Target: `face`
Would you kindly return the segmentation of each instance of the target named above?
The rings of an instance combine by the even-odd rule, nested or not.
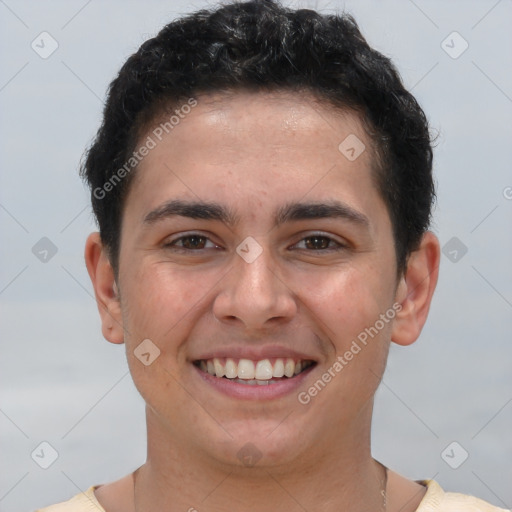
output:
[[[125,204],[120,245],[119,276],[120,307],[117,328],[122,325],[128,360],[135,384],[147,403],[148,429],[221,464],[239,463],[245,455],[261,458],[259,464],[272,466],[324,456],[343,438],[354,439],[369,432],[373,396],[383,372],[394,324],[403,300],[396,278],[396,261],[390,217],[372,179],[370,143],[356,114],[336,112],[306,96],[289,93],[239,93],[229,96],[198,96],[197,105],[166,134],[149,130],[140,143],[151,137],[156,143],[140,163]],[[349,136],[349,147],[339,145]]]

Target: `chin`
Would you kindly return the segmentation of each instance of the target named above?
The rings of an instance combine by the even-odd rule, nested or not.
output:
[[[205,451],[210,452],[211,456],[223,464],[234,466],[250,468],[271,468],[294,462],[300,455],[305,445],[304,435],[299,435],[297,430],[290,428],[290,425],[286,425],[286,418],[281,418],[277,420],[252,420],[236,421],[229,425],[223,425],[233,436],[229,438],[223,431],[204,447]]]

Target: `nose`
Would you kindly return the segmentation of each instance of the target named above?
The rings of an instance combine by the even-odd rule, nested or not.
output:
[[[285,281],[273,256],[269,247],[265,246],[260,254],[254,261],[246,260],[237,253],[234,257],[234,264],[221,283],[221,289],[215,298],[213,306],[213,313],[218,320],[225,323],[238,324],[246,331],[257,331],[291,321],[297,312],[297,303],[292,290],[292,284]]]

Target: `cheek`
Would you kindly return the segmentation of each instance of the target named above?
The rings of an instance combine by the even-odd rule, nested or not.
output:
[[[392,307],[389,301],[390,291],[380,280],[376,279],[367,272],[363,273],[354,270],[330,276],[322,281],[322,293],[318,292],[309,294],[311,301],[309,305],[314,316],[315,326],[322,329],[328,340],[329,354],[322,373],[317,377],[328,384],[316,381],[311,388],[302,390],[320,410],[330,409],[337,422],[348,422],[363,408],[367,405],[374,395],[384,371],[389,347],[392,323],[390,319],[386,322],[380,321],[380,315],[385,313]]]
[[[125,340],[127,358],[134,384],[150,408],[161,413],[165,416],[186,407],[186,395],[181,387],[184,357],[180,349],[189,334],[194,316],[194,308],[198,307],[207,290],[213,288],[207,276],[197,276],[189,269],[179,272],[170,272],[166,263],[156,263],[138,267],[133,263],[127,267],[137,270],[130,275],[124,274],[123,301],[123,318],[127,333]],[[150,364],[146,365],[139,349],[143,340],[149,340],[158,348],[154,349],[151,344],[143,350],[150,353]],[[173,397],[172,403],[167,397]]]
[[[316,326],[322,329],[328,340],[330,346],[329,355],[325,370],[333,374],[324,376],[328,379],[335,375],[329,385],[330,391],[321,398],[327,405],[332,392],[336,395],[335,401],[348,410],[353,410],[371,398],[375,392],[385,367],[391,333],[392,320],[388,318],[386,322],[379,319],[391,308],[391,283],[382,283],[381,273],[368,267],[363,270],[354,268],[317,279],[314,287],[310,286],[304,287],[305,295],[311,297],[309,305],[316,318]]]
[[[211,291],[218,280],[218,275],[213,272],[198,272],[191,269],[185,269],[181,271],[169,271],[169,266],[164,263],[155,263],[141,268],[129,278],[130,285],[124,288],[128,314],[128,327],[141,335],[148,337],[153,336],[165,343],[168,338],[173,337],[173,331],[178,330],[181,323],[185,323],[188,316],[194,314],[194,310],[200,307],[202,300],[206,299],[209,291]]]
[[[318,273],[314,278],[303,276],[296,276],[296,280],[301,283],[300,288],[300,297],[307,309],[326,327],[326,331],[337,351],[341,351],[366,328],[374,324],[381,314],[389,308],[390,288],[378,278],[378,273],[368,268],[361,269],[353,267],[341,270],[339,272],[331,271],[323,274]]]

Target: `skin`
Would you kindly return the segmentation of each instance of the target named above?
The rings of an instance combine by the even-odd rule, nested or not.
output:
[[[419,249],[411,254],[405,274],[397,280],[393,234],[389,214],[372,179],[370,142],[356,113],[337,112],[304,93],[241,93],[198,97],[198,104],[144,159],[137,170],[123,210],[118,280],[97,232],[88,236],[84,258],[96,293],[104,337],[112,343],[124,343],[132,377],[146,404],[148,443],[147,462],[137,471],[135,503],[132,475],[98,488],[95,495],[107,512],[134,510],[179,510],[260,512],[282,508],[294,511],[382,510],[381,484],[384,468],[370,456],[370,430],[374,396],[384,371],[390,342],[408,346],[417,339],[425,322],[438,276],[439,242],[431,232],[425,233]],[[306,390],[343,355],[361,332],[373,324],[396,303],[402,310],[306,405],[299,403],[296,392],[270,400],[249,400],[225,396],[201,380],[191,362],[213,348],[279,344],[311,355],[317,363],[299,390]],[[143,222],[147,214],[171,199],[218,202],[238,215],[236,224],[174,216],[151,223]],[[367,218],[367,225],[342,218],[318,218],[274,224],[274,212],[288,202],[323,202],[333,199],[341,201]],[[425,487],[389,471],[387,511],[414,511],[424,495]],[[354,161],[349,161],[337,148],[349,134],[355,134],[368,148]],[[160,356],[147,367],[133,354],[141,341],[148,338],[160,349]],[[235,252],[238,245],[249,235],[263,248],[257,260],[249,264]],[[256,447],[261,458],[252,468],[243,465],[236,453],[249,442]],[[187,251],[176,245],[165,245],[191,233],[206,237]],[[327,249],[310,238],[314,234],[331,238]]]

